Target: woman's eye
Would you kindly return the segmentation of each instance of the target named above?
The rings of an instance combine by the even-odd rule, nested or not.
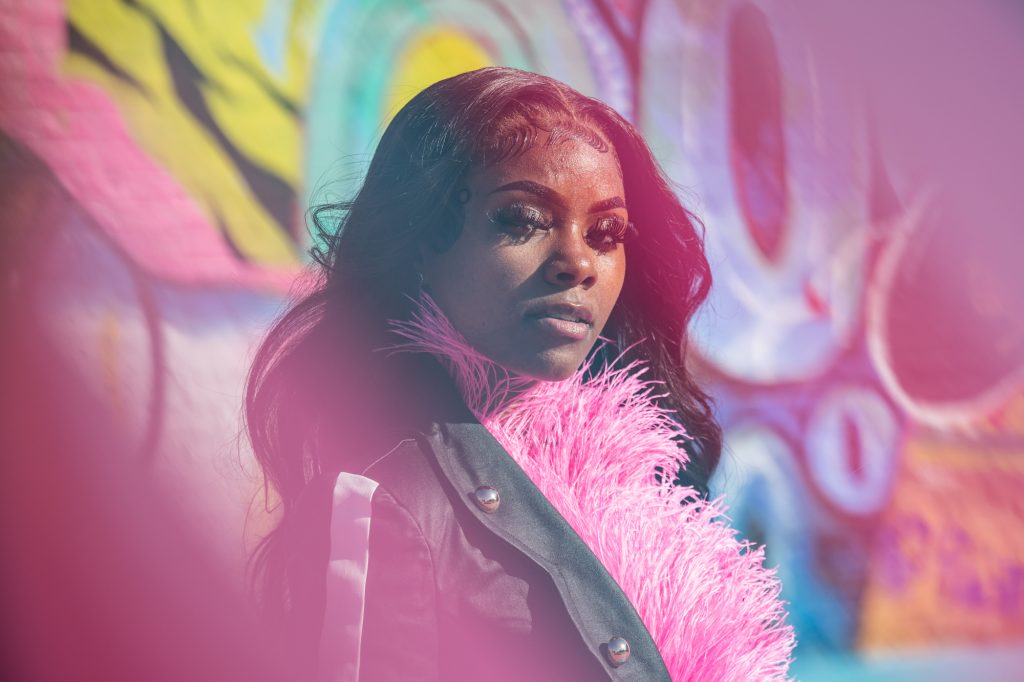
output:
[[[587,241],[591,248],[601,252],[606,252],[614,250],[620,244],[626,241],[633,231],[632,223],[628,223],[620,217],[615,216],[602,218],[587,231]]]
[[[488,214],[489,219],[499,227],[501,231],[514,238],[525,239],[532,235],[534,231],[551,229],[553,225],[552,219],[536,208],[522,204],[517,203],[500,208]]]

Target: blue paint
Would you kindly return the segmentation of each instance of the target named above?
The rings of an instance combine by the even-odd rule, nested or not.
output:
[[[251,35],[265,67],[277,77],[283,78],[285,74],[288,40],[289,17],[291,6],[291,0],[267,0],[262,23],[253,26]]]

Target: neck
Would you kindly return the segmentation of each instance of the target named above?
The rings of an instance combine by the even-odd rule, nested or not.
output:
[[[464,402],[480,419],[496,417],[511,408],[543,382],[513,373],[475,350],[453,327],[433,300],[424,295],[414,308],[409,321],[391,321],[391,329],[404,341],[392,347],[392,351],[426,352],[438,359],[454,381]]]

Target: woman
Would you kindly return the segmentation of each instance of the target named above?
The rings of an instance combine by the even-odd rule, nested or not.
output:
[[[442,80],[414,97],[389,124],[353,201],[323,208],[313,214],[327,246],[316,252],[321,284],[278,322],[257,354],[247,393],[247,421],[255,452],[281,505],[281,521],[256,556],[265,604],[293,635],[306,674],[337,680],[555,680],[782,679],[793,642],[761,551],[742,544],[715,518],[721,511],[698,494],[717,461],[722,441],[705,395],[685,369],[685,326],[710,287],[710,273],[695,221],[681,206],[636,130],[609,107],[547,77],[506,68],[487,68]]]

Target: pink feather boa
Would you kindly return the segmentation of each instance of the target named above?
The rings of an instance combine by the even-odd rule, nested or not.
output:
[[[687,456],[673,439],[686,436],[683,429],[651,401],[659,385],[643,378],[644,366],[636,361],[623,369],[604,369],[584,383],[585,367],[565,381],[533,383],[512,375],[471,348],[430,299],[425,296],[410,322],[393,322],[394,330],[406,340],[399,349],[430,353],[442,360],[457,383],[468,407],[544,494],[600,560],[632,602],[659,649],[674,682],[746,682],[786,679],[795,639],[779,597],[780,585],[773,570],[763,567],[764,550],[740,539],[723,521],[723,504],[695,499],[693,491],[656,478],[655,471],[675,472]]]

